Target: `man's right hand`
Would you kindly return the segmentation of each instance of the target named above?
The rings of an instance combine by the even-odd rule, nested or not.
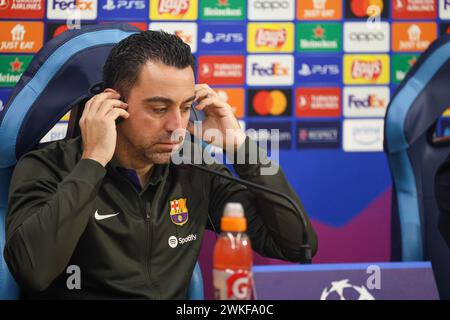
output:
[[[91,98],[86,104],[81,118],[79,123],[83,142],[83,150],[82,159],[92,159],[104,166],[111,160],[115,151],[117,134],[116,129],[116,124],[115,120],[119,117],[128,118],[130,114],[125,110],[129,106],[118,98],[121,96],[115,91],[111,89],[107,89],[102,93],[98,94]]]

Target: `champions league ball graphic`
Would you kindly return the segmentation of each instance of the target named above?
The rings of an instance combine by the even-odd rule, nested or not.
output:
[[[345,280],[335,281],[331,282],[331,286],[323,290],[321,295],[320,300],[376,300],[368,291],[364,286],[357,286],[350,284],[348,279],[343,279]]]

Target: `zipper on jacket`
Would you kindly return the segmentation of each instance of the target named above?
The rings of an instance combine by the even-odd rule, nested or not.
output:
[[[145,249],[145,258],[146,272],[148,283],[151,283],[150,259],[151,247],[150,248],[151,242],[151,235],[150,231],[151,225],[150,221],[151,213],[151,206],[149,202],[145,203],[145,215],[146,235],[145,244],[146,242]]]
[[[144,207],[144,204],[140,194],[137,191],[132,183],[127,179],[120,174],[114,172],[115,175],[119,177],[127,183],[131,188],[138,198],[140,211],[144,213],[145,231],[144,244],[145,255],[144,253],[145,264],[144,262],[145,268],[145,272],[147,280],[147,285],[152,283],[151,277],[150,266],[150,253],[151,249],[150,247],[151,239],[150,231],[151,225],[150,221],[151,213],[151,207],[149,202]]]

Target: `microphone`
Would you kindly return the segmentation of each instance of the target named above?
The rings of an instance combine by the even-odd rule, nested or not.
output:
[[[238,183],[245,186],[249,188],[255,189],[278,196],[288,201],[294,208],[300,218],[302,224],[304,229],[303,236],[303,243],[301,246],[301,251],[303,255],[301,259],[300,263],[307,264],[311,264],[312,258],[312,253],[309,241],[308,233],[307,220],[303,212],[298,205],[293,199],[286,195],[280,192],[271,189],[237,177],[233,176],[226,175],[219,172],[199,165],[187,163],[183,165],[189,166],[193,168],[213,175],[219,176],[224,179]]]

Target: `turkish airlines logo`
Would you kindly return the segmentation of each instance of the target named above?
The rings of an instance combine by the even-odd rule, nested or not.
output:
[[[244,84],[244,66],[245,60],[243,56],[199,56],[199,81],[212,84],[222,85],[235,84]]]
[[[158,7],[158,13],[160,14],[164,14],[179,15],[186,14],[189,8],[190,2],[189,0],[159,0]]]
[[[341,113],[341,92],[340,88],[298,88],[296,92],[297,100],[296,113],[297,117],[339,117]]]
[[[6,18],[10,19],[17,18],[24,19],[22,18],[33,19],[40,19],[44,17],[44,0],[0,0],[0,18]]]
[[[393,6],[392,15],[394,19],[435,19],[437,12],[437,7],[436,0],[393,0],[392,3]]]

